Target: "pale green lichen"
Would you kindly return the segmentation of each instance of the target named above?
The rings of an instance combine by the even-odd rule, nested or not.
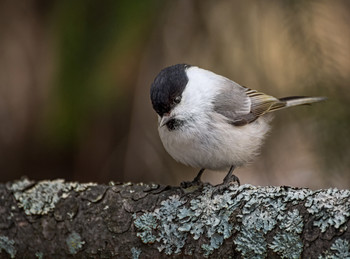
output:
[[[233,240],[237,251],[240,251],[243,258],[265,258],[269,248],[284,258],[300,258],[303,250],[303,245],[300,235],[303,231],[304,222],[299,210],[295,208],[290,210],[288,205],[301,205],[304,201],[308,212],[316,216],[314,224],[321,227],[322,232],[329,226],[339,227],[348,219],[349,207],[349,192],[334,190],[318,191],[314,192],[306,189],[297,189],[282,187],[255,187],[248,184],[237,187],[232,186],[222,194],[212,194],[217,189],[210,187],[205,187],[200,195],[187,201],[185,197],[173,196],[162,202],[160,207],[151,212],[147,212],[139,216],[135,216],[134,224],[138,230],[137,236],[145,243],[155,243],[159,251],[163,251],[168,255],[181,253],[188,254],[193,253],[193,248],[188,248],[184,251],[182,250],[189,236],[196,240],[201,239],[201,250],[204,255],[208,256],[221,246],[227,238],[231,237],[234,232],[238,233]],[[272,240],[268,242],[266,238],[270,233],[274,231]],[[335,211],[330,210],[334,207]]]
[[[131,250],[132,255],[132,259],[138,259],[142,251],[138,248],[132,247]]]
[[[167,200],[163,201],[161,204],[162,206],[151,213],[146,213],[138,217],[135,216],[136,220],[134,222],[135,227],[142,231],[137,233],[137,235],[145,243],[152,243],[156,241],[159,243],[158,249],[161,251],[165,250],[166,254],[178,253],[183,246],[185,238],[182,233],[178,231],[178,225],[172,222],[175,218],[178,213],[178,209],[183,203],[180,201],[178,196],[172,196]],[[153,231],[157,229],[158,236],[153,235]]]
[[[191,200],[188,215],[188,220],[181,215],[180,224],[185,226],[196,241],[204,232],[209,240],[209,244],[205,244],[201,247],[207,252],[212,251],[222,244],[224,239],[230,237],[233,229],[233,225],[230,221],[230,216],[234,210],[230,208],[234,206],[231,194],[226,193],[212,197],[213,188],[206,188],[198,199]]]
[[[332,244],[331,249],[333,251],[335,251],[335,254],[334,254],[336,258],[350,258],[350,247],[349,242],[350,241],[339,238]]]
[[[350,245],[348,240],[344,240],[344,239],[339,238],[335,240],[335,241],[331,246],[330,250],[323,252],[324,253],[317,258],[322,259],[342,259],[344,258],[349,259],[350,257]]]
[[[224,240],[224,237],[221,235],[217,233],[215,233],[211,236],[210,241],[210,243],[208,244],[204,244],[201,246],[204,251],[204,255],[206,256],[210,255],[213,251],[221,246]]]
[[[152,230],[157,229],[157,235],[156,239],[159,251],[164,251],[167,255],[180,253],[187,239],[188,234],[192,234],[194,239],[198,239],[204,232],[209,240],[209,244],[203,244],[202,248],[207,255],[222,244],[224,239],[230,237],[233,226],[229,221],[229,217],[234,210],[229,208],[233,203],[232,196],[227,194],[212,196],[213,188],[205,188],[202,195],[197,199],[191,200],[189,208],[184,207],[185,201],[180,200],[180,197],[176,195],[169,198],[161,203],[161,207],[150,213],[146,213],[136,219],[134,223],[136,227],[140,230],[137,234],[145,244],[154,241],[154,237]],[[156,222],[153,221],[156,217]]]
[[[283,229],[283,232],[279,235],[283,237],[284,226],[288,226],[292,223],[289,222],[291,217],[297,218],[300,214],[295,212],[291,214],[285,213],[286,207],[285,196],[285,192],[282,188],[278,187],[273,188],[269,187],[262,187],[259,189],[251,187],[244,193],[242,200],[246,200],[246,202],[243,206],[241,215],[237,215],[237,218],[241,218],[242,225],[237,225],[236,228],[239,233],[234,241],[237,247],[237,250],[241,252],[244,258],[265,258],[267,250],[267,242],[264,236],[277,226],[281,227],[277,229]],[[282,247],[278,247],[279,243],[275,243],[271,248],[275,248],[275,252],[285,249]],[[290,201],[292,197],[300,197],[292,195],[286,198]],[[296,246],[300,246],[302,244],[300,239]],[[298,226],[303,219],[298,219]],[[303,226],[301,223],[301,229]]]
[[[68,249],[69,253],[73,255],[77,254],[81,248],[82,248],[85,243],[85,241],[83,241],[81,237],[78,233],[74,232],[73,232],[66,238],[66,242]]]
[[[277,222],[277,218],[278,212],[268,207],[264,208],[258,208],[249,214],[243,216],[242,225],[252,225],[252,227],[258,231],[262,231],[265,234],[272,230],[275,226]]]
[[[303,201],[308,197],[313,194],[313,191],[312,191],[308,189],[294,189],[286,192],[286,194],[283,198],[283,201],[286,202],[290,202],[293,204],[291,205],[296,205],[301,201]]]
[[[194,239],[198,240],[203,233],[209,239],[209,243],[205,243],[201,246],[205,255],[207,256],[222,245],[223,241],[231,236],[233,228],[233,225],[230,218],[234,210],[233,207],[238,206],[232,198],[232,193],[226,192],[223,194],[213,195],[214,188],[205,188],[201,196],[196,199],[191,200],[189,208],[181,209],[181,212],[178,218],[180,222],[180,231],[192,234]]]
[[[196,198],[191,200],[189,207],[185,206],[186,201],[180,200],[180,196],[173,196],[161,203],[161,207],[150,213],[146,213],[136,218],[134,224],[140,230],[137,234],[145,244],[156,240],[160,251],[164,250],[167,255],[180,253],[190,233],[194,239],[198,240],[203,234],[208,238],[208,242],[201,245],[204,255],[207,256],[222,245],[225,239],[229,238],[232,234],[234,227],[240,233],[234,241],[238,251],[241,251],[244,257],[249,257],[253,256],[262,258],[266,255],[267,245],[264,235],[273,229],[276,225],[285,221],[285,225],[287,230],[292,226],[290,221],[297,218],[299,215],[297,211],[289,214],[283,213],[286,209],[286,205],[283,200],[285,196],[284,189],[280,188],[262,187],[259,189],[250,185],[246,185],[236,188],[232,188],[222,194],[213,195],[214,188],[208,187],[204,188],[202,194]],[[233,212],[241,208],[243,213],[236,216],[236,220],[232,219]],[[302,219],[297,220],[298,233],[303,226]],[[233,226],[234,221],[243,223]],[[300,199],[300,194],[294,197]]]
[[[254,227],[250,225],[246,226],[243,225],[241,228],[239,233],[234,241],[237,247],[237,250],[241,252],[243,258],[257,258],[255,259],[265,258],[266,256],[267,245],[263,232],[259,231],[257,231]]]
[[[155,210],[154,214],[160,224],[158,224],[157,229],[159,233],[157,240],[159,242],[158,251],[164,251],[168,255],[179,253],[184,245],[186,240],[187,235],[182,232],[178,231],[179,226],[176,222],[176,218],[178,213],[179,207],[183,205],[185,201],[181,201],[177,195],[169,197],[169,199],[161,202],[161,207]]]
[[[50,181],[41,181],[36,184],[32,187],[27,189],[23,189],[23,186],[27,186],[30,182],[26,179],[22,180],[24,182],[15,182],[8,188],[14,192],[14,196],[16,200],[19,207],[24,209],[25,214],[30,215],[42,215],[46,214],[54,209],[57,202],[62,198],[67,198],[71,190],[78,192],[86,190],[90,186],[94,186],[94,183],[81,184],[74,182],[70,183],[66,183],[61,179]]]
[[[279,228],[285,230],[289,232],[294,232],[298,234],[302,233],[304,225],[302,216],[300,214],[298,210],[294,209],[293,211],[290,211],[285,214],[278,215],[278,220],[280,221]]]
[[[324,191],[316,191],[315,195],[308,197],[305,203],[305,207],[307,207],[308,212],[316,216],[316,218],[313,224],[321,229],[321,232],[326,232],[327,228],[331,226],[335,228],[339,228],[343,224],[345,223],[350,216],[350,201],[349,203],[350,195],[350,191],[348,190],[328,189]]]
[[[6,236],[0,236],[0,253],[1,255],[3,249],[7,254],[9,254],[11,258],[15,258],[16,252],[17,252],[14,245],[15,243],[15,241],[11,239],[10,239]]]
[[[140,237],[143,243],[154,243],[156,240],[156,236],[153,235],[153,231],[157,228],[157,220],[153,213],[146,213],[137,218],[134,214],[134,217],[135,221],[134,222],[135,227],[139,229],[141,231],[137,233],[138,238],[139,237]]]
[[[235,203],[233,196],[233,192],[226,192],[221,195],[213,195],[214,189],[209,187],[204,189],[203,194],[196,199],[191,200],[189,209],[184,206],[185,202],[180,200],[179,196],[172,196],[167,200],[162,202],[160,208],[155,210],[151,215],[157,218],[157,231],[158,235],[156,239],[159,244],[158,249],[168,254],[179,253],[185,244],[188,234],[191,234],[196,241],[204,232],[209,241],[201,246],[205,255],[209,255],[222,244],[225,239],[231,236],[234,225],[230,221],[230,217],[234,210],[240,203]],[[147,212],[135,220],[135,226],[142,231],[136,234],[141,237],[142,241],[145,242],[144,237],[148,237],[154,228],[153,221],[145,222],[145,218],[141,218],[145,216],[150,220],[154,220]]]
[[[271,244],[269,244],[269,248],[281,255],[282,258],[291,258],[295,259],[300,258],[302,251],[303,247],[302,242],[298,234],[286,232],[280,232],[275,235]]]

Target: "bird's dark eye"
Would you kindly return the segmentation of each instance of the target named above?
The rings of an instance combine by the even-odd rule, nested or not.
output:
[[[181,96],[177,96],[176,98],[175,96],[174,103],[176,104],[180,103],[182,98]]]

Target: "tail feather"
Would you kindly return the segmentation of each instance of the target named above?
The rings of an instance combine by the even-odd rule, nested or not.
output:
[[[316,97],[298,96],[293,96],[289,97],[279,98],[280,103],[277,103],[271,107],[270,111],[273,111],[290,107],[295,106],[302,105],[306,105],[311,104],[317,102],[323,101],[327,99],[326,97]]]

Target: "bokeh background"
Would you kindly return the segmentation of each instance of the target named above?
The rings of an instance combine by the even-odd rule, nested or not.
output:
[[[155,182],[165,184],[178,184],[184,180],[191,180],[199,170],[179,165],[164,150],[158,136],[156,116],[152,109],[149,97],[149,87],[161,68],[178,63],[197,65],[228,77],[243,85],[279,97],[291,95],[317,95],[329,97],[327,102],[276,112],[272,131],[259,157],[252,164],[235,171],[242,183],[261,185],[289,185],[316,189],[329,187],[350,188],[350,2],[346,0],[322,1],[274,0],[268,1],[180,0],[176,1],[144,0],[67,1],[63,0],[0,0],[0,182],[17,179],[25,175],[33,179],[47,179],[62,178],[69,180],[105,182],[114,181]],[[214,184],[221,182],[226,172],[206,172],[203,179]]]

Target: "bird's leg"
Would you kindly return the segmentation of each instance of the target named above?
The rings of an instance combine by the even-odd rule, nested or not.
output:
[[[202,170],[201,168],[197,175],[194,179],[193,182],[197,182],[197,183],[201,182],[201,177],[205,169],[206,168],[202,168]]]
[[[232,182],[237,182],[238,184],[239,187],[240,185],[240,181],[238,177],[236,175],[232,174],[233,170],[234,172],[235,166],[231,166],[228,172],[223,181],[223,185],[228,185]]]
[[[233,182],[237,182],[239,187],[240,185],[240,181],[238,177],[231,173],[234,171],[235,167],[236,166],[231,166],[228,172],[223,181],[224,182],[220,184],[215,186],[214,189],[213,194],[212,192],[212,197],[216,194],[221,193]]]
[[[195,185],[200,185],[202,184],[201,177],[205,169],[206,168],[202,168],[198,173],[196,177],[195,177],[193,181],[189,182],[181,182],[180,186],[183,188],[188,188]]]

